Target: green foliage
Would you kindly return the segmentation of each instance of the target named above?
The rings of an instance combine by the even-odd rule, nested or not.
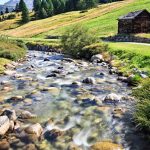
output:
[[[33,9],[36,13],[40,8],[41,4],[41,0],[34,0],[33,3]]]
[[[150,79],[147,79],[142,82],[141,87],[133,91],[133,97],[134,95],[137,99],[137,102],[134,115],[135,122],[137,123],[139,128],[146,130],[150,132]]]
[[[0,37],[0,57],[2,58],[6,58],[12,60],[17,60],[25,56],[26,52],[26,48],[27,49],[23,42],[21,41],[14,41],[10,40],[6,37]]]
[[[29,12],[27,7],[24,1],[25,0],[20,0],[19,7],[19,9],[22,13],[22,23],[28,23],[30,21]]]
[[[75,57],[84,57],[84,54],[85,50],[83,50],[84,47],[92,44],[97,42],[98,40],[98,39],[93,33],[89,32],[89,30],[83,26],[82,25],[78,25],[76,26],[72,26],[74,27],[70,28],[67,30],[66,31],[62,37],[61,41],[62,45],[63,48],[65,53],[69,54]]]
[[[84,46],[86,47],[82,48],[82,51],[80,53],[81,57],[83,57],[89,59],[94,55],[102,53],[108,51],[108,45],[104,43],[100,42],[102,43],[95,43],[88,46]]]

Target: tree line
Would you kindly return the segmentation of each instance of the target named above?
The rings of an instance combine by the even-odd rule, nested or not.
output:
[[[95,7],[100,3],[106,3],[111,2],[118,1],[120,0],[34,0],[33,3],[33,8],[35,19],[42,19],[66,12],[80,10],[86,10]],[[29,11],[24,0],[20,0],[20,2],[16,4],[16,8],[12,11],[17,13],[20,12],[21,12],[22,16],[22,23],[26,23],[30,21]],[[9,12],[9,11],[7,7],[5,13],[10,13]],[[2,12],[1,11],[1,15],[5,14]]]

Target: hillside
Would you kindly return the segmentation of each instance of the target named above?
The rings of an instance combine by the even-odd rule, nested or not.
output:
[[[100,36],[104,36],[113,35],[117,33],[117,18],[120,16],[132,11],[143,9],[147,9],[150,10],[150,4],[149,0],[141,0],[143,1],[135,0],[126,0],[124,1],[116,2],[108,4],[101,5],[97,8],[92,9],[87,12],[83,13],[76,11],[62,14],[45,19],[42,20],[32,21],[30,23],[20,26],[16,28],[17,24],[17,18],[14,22],[14,20],[10,20],[6,21],[0,23],[0,26],[1,34],[5,34],[9,36],[20,37],[38,37],[43,38],[48,36],[49,35],[58,35],[62,33],[66,27],[68,27],[75,24],[82,23],[89,27],[91,30],[96,31],[97,35]]]

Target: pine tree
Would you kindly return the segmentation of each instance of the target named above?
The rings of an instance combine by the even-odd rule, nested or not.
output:
[[[19,10],[21,10],[22,14],[22,22],[25,23],[29,22],[30,21],[29,12],[27,7],[24,1],[25,0],[20,0],[19,6]]]
[[[52,1],[54,8],[54,14],[59,14],[60,10],[59,9],[61,5],[61,4],[60,0],[52,0]]]
[[[19,12],[19,4],[17,3],[15,7],[15,12]]]
[[[59,13],[61,13],[65,12],[65,1],[64,0],[60,0],[60,2]]]
[[[54,12],[54,8],[53,4],[51,0],[47,0],[48,8],[47,12],[48,16],[53,16]]]
[[[9,13],[9,9],[6,7],[5,13]]]
[[[48,17],[47,13],[45,9],[41,7],[39,11],[39,17],[40,19],[44,19]]]
[[[39,11],[41,4],[41,0],[34,0],[33,3],[33,9],[35,12]]]
[[[1,13],[2,16],[4,14],[2,10]]]
[[[97,5],[97,1],[95,0],[86,0],[86,8],[89,9],[87,8],[92,8],[96,6]]]

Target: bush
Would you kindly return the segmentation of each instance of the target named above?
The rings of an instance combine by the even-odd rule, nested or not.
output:
[[[150,79],[148,79],[143,81],[141,87],[133,91],[133,95],[137,98],[137,102],[134,115],[135,122],[137,123],[140,128],[150,132]]]
[[[67,29],[63,36],[62,35],[61,42],[62,46],[65,53],[68,54],[72,55],[73,57],[80,58],[85,56],[86,55],[86,51],[84,50],[83,49],[84,47],[92,44],[98,42],[98,38],[96,37],[94,33],[92,33],[86,28],[81,25],[76,25],[71,28]],[[82,53],[82,49],[83,51]]]
[[[7,19],[15,19],[16,17],[16,15],[15,14],[11,14],[9,15],[8,15]]]
[[[94,55],[105,52],[108,50],[108,45],[104,43],[100,42],[102,43],[95,43],[91,45],[87,46],[86,46],[83,48],[82,49],[80,53],[81,57],[83,57],[87,59],[89,59]]]

